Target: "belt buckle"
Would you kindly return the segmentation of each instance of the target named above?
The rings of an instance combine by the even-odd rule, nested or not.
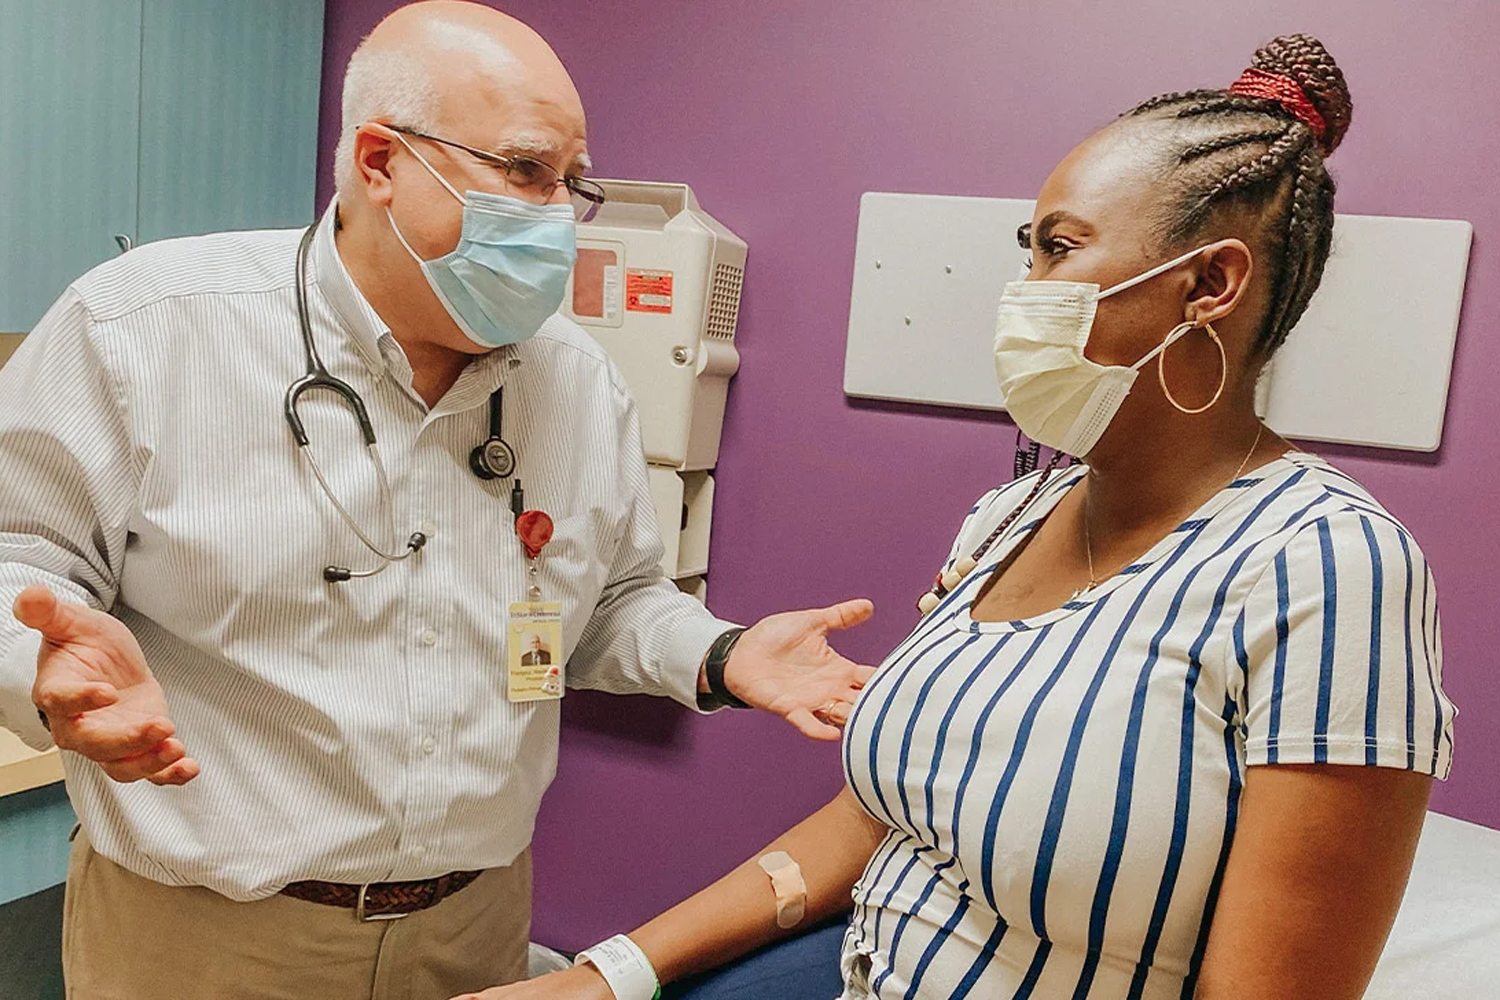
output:
[[[366,908],[367,892],[373,883],[364,883],[359,888],[356,910],[356,919],[360,922],[392,921],[401,919],[409,915],[404,913],[368,914]]]

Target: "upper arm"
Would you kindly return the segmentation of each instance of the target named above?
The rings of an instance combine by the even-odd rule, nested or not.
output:
[[[1234,625],[1232,640],[1239,670],[1231,676],[1241,707],[1247,764],[1352,764],[1411,770],[1442,778],[1451,766],[1454,707],[1442,692],[1436,587],[1421,550],[1405,529],[1381,512],[1347,509],[1304,525],[1271,560],[1248,595]]]
[[[1362,997],[1399,908],[1416,849],[1432,779],[1421,773],[1372,766],[1255,766],[1248,770],[1239,818],[1213,918],[1196,996],[1201,1000],[1357,1000]]]
[[[115,602],[137,487],[128,422],[111,373],[99,349],[91,317],[76,292],[70,289],[44,316],[0,373],[0,724],[12,729],[37,750],[51,744],[46,731],[40,729],[30,695],[35,676],[38,637],[10,615],[10,604],[25,586],[43,582],[61,598],[107,610]]]
[[[615,472],[611,479],[610,513],[598,539],[605,578],[568,663],[567,686],[619,693],[640,693],[669,696],[689,708],[696,708],[700,664],[710,645],[732,624],[715,618],[695,599],[682,593],[661,568],[663,548],[655,513],[634,403],[621,388],[608,388],[614,397],[612,410]]]
[[[1234,623],[1233,642],[1247,771],[1243,795],[1201,969],[1200,999],[1334,1000],[1361,997],[1399,907],[1425,813],[1432,778],[1448,774],[1454,708],[1443,694],[1434,582],[1420,550],[1405,529],[1380,511],[1348,508],[1304,525],[1264,569]]]
[[[0,584],[16,589],[40,579],[39,573],[71,584],[97,605],[106,608],[113,603],[137,490],[131,435],[116,380],[104,358],[88,309],[71,288],[46,314],[0,374]]]

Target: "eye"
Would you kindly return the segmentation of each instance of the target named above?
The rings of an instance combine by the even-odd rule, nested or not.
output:
[[[1049,238],[1039,241],[1038,246],[1043,256],[1052,259],[1063,257],[1078,247],[1068,242],[1053,238]]]
[[[558,179],[555,171],[549,165],[526,156],[512,156],[506,169],[507,179],[515,186],[529,190],[555,185]]]

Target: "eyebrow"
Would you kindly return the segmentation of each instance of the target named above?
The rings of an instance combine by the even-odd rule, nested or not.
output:
[[[1039,244],[1048,241],[1057,227],[1064,223],[1072,223],[1084,229],[1092,230],[1092,226],[1085,220],[1069,212],[1060,210],[1047,214],[1036,227],[1035,238]]]
[[[544,138],[533,136],[515,136],[503,142],[497,150],[501,155],[523,155],[548,162],[550,157],[556,156],[559,150],[556,144]],[[574,157],[567,171],[569,176],[584,172],[592,168],[592,162],[587,153],[581,153]]]

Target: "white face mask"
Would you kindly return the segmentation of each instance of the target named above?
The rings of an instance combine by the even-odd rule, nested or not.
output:
[[[1095,446],[1133,385],[1140,369],[1191,329],[1185,326],[1131,366],[1104,366],[1084,356],[1099,301],[1144,282],[1190,260],[1207,247],[1201,247],[1105,290],[1093,283],[1052,280],[1018,281],[1007,284],[999,308],[994,349],[996,369],[1006,408],[1020,429],[1031,439],[1068,454],[1083,457]]]

